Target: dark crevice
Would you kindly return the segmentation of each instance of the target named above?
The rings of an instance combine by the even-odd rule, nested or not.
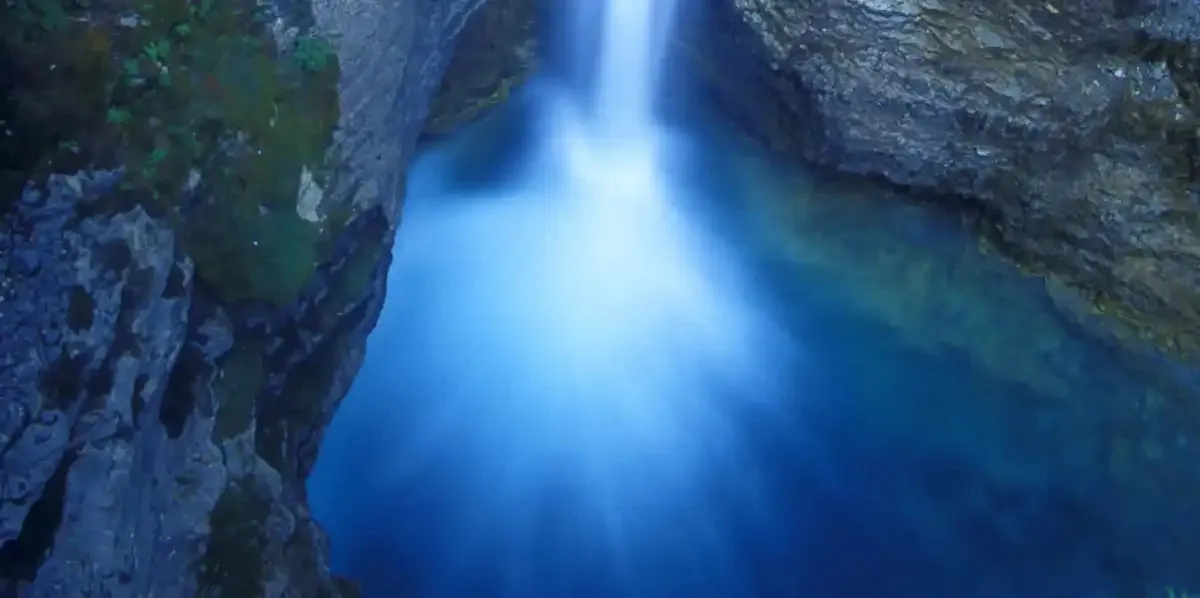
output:
[[[166,429],[169,438],[176,439],[182,435],[186,423],[196,405],[196,381],[205,370],[205,361],[203,352],[189,342],[182,349],[173,369],[159,408],[159,420]]]
[[[132,262],[133,258],[132,252],[128,245],[122,241],[113,241],[98,248],[95,253],[96,259],[99,263],[116,272],[121,272],[128,268]]]
[[[199,329],[214,316],[213,306],[198,296],[190,303],[187,316],[188,326],[184,343],[179,352],[162,395],[158,413],[159,420],[166,429],[169,437],[175,439],[182,435],[186,422],[196,408],[199,396],[198,381],[213,374],[212,356],[206,355],[202,341],[195,340],[204,336]],[[143,396],[143,408],[145,403]]]
[[[69,469],[79,455],[75,452],[66,454],[44,487],[41,495],[30,509],[16,538],[0,548],[0,579],[31,581],[35,578],[37,571],[52,550],[55,536],[62,521]]]
[[[101,366],[89,375],[86,385],[86,410],[100,410],[106,405],[114,384],[114,370],[116,366],[114,357],[111,353]]]
[[[131,418],[135,429],[140,429],[140,417],[146,405],[146,401],[143,395],[148,378],[147,374],[140,374],[136,380],[134,385],[134,389],[131,401]]]
[[[77,332],[91,328],[94,321],[95,302],[84,286],[75,284],[70,291],[69,303],[67,315],[67,323],[71,330]]]
[[[164,297],[168,299],[174,299],[182,297],[187,293],[187,281],[182,267],[176,262],[172,267],[169,273],[164,292]]]
[[[77,400],[84,387],[84,371],[88,363],[88,356],[82,353],[73,356],[64,350],[60,355],[43,373],[40,380],[40,390],[43,401],[43,408],[51,410],[64,410]]]

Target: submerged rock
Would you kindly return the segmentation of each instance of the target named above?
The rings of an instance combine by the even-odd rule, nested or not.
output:
[[[358,590],[329,572],[327,540],[307,510],[304,484],[329,421],[361,363],[365,341],[381,308],[392,237],[399,216],[403,173],[450,55],[454,37],[480,0],[356,2],[82,1],[16,2],[0,7],[0,413],[0,596],[351,596]]]
[[[1011,257],[1055,274],[1083,293],[1091,309],[1117,315],[1111,327],[1128,339],[1148,340],[1178,356],[1193,356],[1200,347],[1200,225],[1196,157],[1200,11],[1195,3],[1144,0],[1069,2],[1011,0],[983,3],[960,0],[712,0],[701,10],[686,12],[679,47],[721,104],[747,128],[776,147],[846,172],[879,176],[899,185],[946,195],[985,211],[984,228]]]

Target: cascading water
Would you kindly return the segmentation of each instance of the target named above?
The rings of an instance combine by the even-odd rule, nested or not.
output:
[[[353,480],[365,491],[397,497],[435,513],[392,533],[418,533],[428,542],[421,555],[402,558],[421,573],[404,581],[417,596],[599,596],[738,595],[740,580],[710,502],[729,498],[727,488],[763,516],[754,472],[740,453],[745,440],[729,422],[731,409],[763,409],[784,347],[769,325],[755,314],[753,292],[722,243],[686,214],[687,197],[676,184],[664,158],[683,149],[657,126],[652,110],[670,0],[605,0],[599,59],[590,101],[581,103],[567,90],[543,87],[532,100],[545,116],[519,180],[481,195],[450,197],[436,153],[414,168],[404,226],[397,243],[387,306],[370,350],[389,353],[394,403],[346,402],[335,428],[388,422],[390,442],[369,451],[386,462],[374,481]],[[337,438],[330,437],[321,464],[347,461],[336,456]],[[393,596],[395,590],[368,587],[368,595]]]
[[[1187,417],[1175,429],[1128,406],[1170,402],[1113,358],[1065,327],[1042,289],[979,254],[957,223],[912,219],[911,203],[858,196],[851,185],[806,196],[790,164],[786,189],[762,152],[705,119],[686,114],[687,135],[660,125],[654,111],[660,56],[674,6],[670,0],[555,0],[571,42],[551,52],[576,72],[546,74],[489,117],[425,152],[412,167],[405,215],[389,277],[388,302],[370,342],[365,365],[327,435],[308,489],[313,511],[331,533],[336,570],[364,582],[365,598],[642,598],[930,598],[1060,598],[1180,595],[1200,586],[1195,501],[1152,490],[1198,463]],[[759,192],[778,221],[761,229],[748,225]],[[1146,456],[1138,462],[1127,444],[1141,435]],[[768,246],[778,239],[801,266]],[[801,228],[772,236],[780,224]]]
[[[675,0],[634,1],[630,0],[608,0],[604,5],[605,10],[599,55],[600,59],[595,90],[596,127],[599,133],[620,136],[627,141],[643,140],[656,126],[653,109],[660,70],[663,58],[662,51],[669,34],[669,25],[674,16]],[[582,35],[576,39],[588,39]]]

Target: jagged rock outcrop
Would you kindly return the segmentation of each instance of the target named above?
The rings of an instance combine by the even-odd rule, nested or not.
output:
[[[447,133],[457,125],[481,117],[491,108],[507,100],[511,92],[522,83],[537,69],[539,62],[539,42],[536,30],[537,7],[535,0],[489,0],[486,4],[473,14],[459,36],[454,54],[442,86],[434,100],[425,133],[432,136]]]
[[[450,56],[455,35],[480,0],[297,3],[19,0],[0,8],[0,429],[0,596],[351,596],[357,588],[329,572],[327,541],[305,506],[304,481],[313,465],[322,434],[362,361],[365,340],[381,308],[392,237],[399,214],[404,169]]]
[[[1012,257],[1062,278],[1084,301],[1064,299],[1063,305],[1083,305],[1115,316],[1112,327],[1123,335],[1137,336],[1183,357],[1200,350],[1200,205],[1196,195],[1200,12],[1197,3],[1168,0],[1093,0],[1082,2],[927,0],[713,0],[683,15],[680,49],[724,108],[752,132],[782,149],[850,173],[870,175],[983,208],[985,231]]]

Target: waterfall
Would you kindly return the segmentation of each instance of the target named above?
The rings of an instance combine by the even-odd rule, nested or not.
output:
[[[663,53],[675,7],[673,0],[607,0],[604,4],[605,15],[599,50],[599,65],[595,87],[597,116],[596,126],[606,129],[610,134],[634,136],[654,127],[653,107],[663,57]]]
[[[507,183],[469,194],[455,193],[448,155],[469,154],[470,139],[454,140],[413,164],[404,224],[397,241],[386,310],[371,349],[395,364],[383,374],[401,406],[346,402],[338,419],[386,429],[373,453],[391,459],[376,484],[404,493],[437,494],[439,511],[415,524],[427,542],[420,596],[473,596],[475,586],[496,597],[742,595],[712,498],[736,487],[741,501],[763,496],[735,414],[767,407],[785,345],[756,304],[757,296],[727,244],[697,219],[677,165],[688,142],[660,126],[653,111],[674,0],[591,0],[596,3],[558,22],[576,28],[576,52],[591,52],[592,84],[581,90],[534,83],[517,102],[538,121],[539,138]],[[744,506],[763,520],[765,505]]]

